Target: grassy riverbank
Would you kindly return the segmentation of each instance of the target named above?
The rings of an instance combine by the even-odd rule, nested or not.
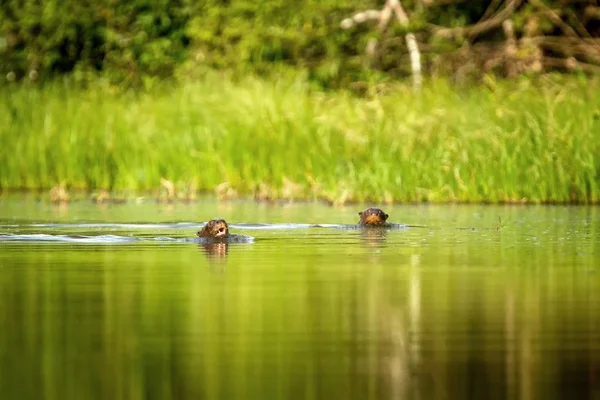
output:
[[[389,86],[364,99],[347,93],[314,91],[302,80],[265,81],[253,78],[236,81],[215,74],[199,82],[141,93],[127,92],[101,85],[87,89],[70,89],[58,84],[36,88],[25,85],[3,88],[0,94],[0,187],[3,191],[14,189],[47,189],[63,182],[71,189],[126,191],[160,190],[162,178],[174,183],[176,193],[216,190],[223,197],[250,196],[261,198],[320,198],[339,204],[347,201],[588,202],[600,201],[600,80],[569,77],[502,83],[491,82],[487,87],[458,90],[441,81],[430,84],[419,96],[403,86]]]

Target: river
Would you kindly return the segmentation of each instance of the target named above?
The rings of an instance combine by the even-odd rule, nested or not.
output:
[[[310,226],[314,224],[354,224],[365,205],[333,207],[317,203],[271,204],[242,201],[220,202],[206,198],[191,204],[128,203],[117,205],[98,205],[83,201],[57,207],[29,196],[0,196],[0,391],[3,399],[139,399],[330,398],[334,399],[435,398],[600,398],[600,215],[598,207],[434,205],[399,205],[382,207],[394,222],[412,225],[406,229],[377,232]],[[225,217],[232,232],[255,237],[255,242],[206,247],[187,242],[207,219]]]

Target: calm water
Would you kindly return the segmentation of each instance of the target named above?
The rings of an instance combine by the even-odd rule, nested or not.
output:
[[[441,398],[595,398],[600,400],[600,215],[597,208],[577,207],[408,206],[383,207],[393,222],[427,226],[376,234],[330,228],[309,228],[313,223],[354,224],[363,205],[335,209],[317,204],[271,205],[242,202],[221,203],[205,201],[189,205],[134,204],[103,206],[82,202],[60,208],[32,200],[3,197],[0,201],[0,393],[1,399],[143,399],[324,398],[328,399]],[[231,222],[233,232],[255,237],[255,242],[210,248],[180,240],[192,237],[203,221],[219,216]]]

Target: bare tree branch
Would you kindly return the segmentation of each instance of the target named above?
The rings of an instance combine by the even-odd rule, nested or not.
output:
[[[488,19],[492,16],[494,12],[496,12],[502,1],[503,0],[492,0],[489,5],[480,19],[480,22],[484,21]]]
[[[517,6],[520,4],[521,0],[510,0],[503,9],[498,12],[492,17],[469,27],[451,28],[445,28],[437,29],[434,34],[441,37],[450,37],[456,35],[467,36],[472,40],[477,36],[482,33],[500,26],[506,20],[513,14]]]
[[[355,14],[351,18],[347,18],[341,21],[340,25],[342,29],[347,29],[351,28],[355,25],[361,23],[371,20],[378,19],[378,29],[381,33],[385,32],[391,20],[392,15],[395,15],[401,26],[408,27],[410,21],[399,0],[387,0],[381,11],[373,10],[369,10]],[[411,62],[411,67],[413,78],[413,84],[416,90],[420,90],[422,83],[422,73],[419,47],[414,34],[410,32],[406,34],[405,38]],[[367,46],[366,53],[372,55],[375,51],[377,41],[371,40]]]
[[[530,0],[532,4],[544,11],[545,14],[549,17],[552,22],[562,30],[565,35],[570,36],[577,37],[578,35],[576,31],[571,27],[564,22],[554,11],[547,6],[540,0]]]
[[[419,48],[415,36],[412,32],[406,33],[406,42],[410,57],[411,63],[411,68],[413,76],[413,82],[415,89],[420,90],[422,85],[422,74]],[[406,28],[409,24],[409,20],[399,0],[388,0],[385,5],[394,10],[396,17],[401,25]]]

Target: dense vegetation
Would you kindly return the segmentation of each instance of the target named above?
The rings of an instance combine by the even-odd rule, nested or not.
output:
[[[322,198],[338,204],[347,201],[385,201],[598,202],[600,198],[599,164],[600,144],[600,81],[596,79],[548,77],[536,82],[526,78],[511,82],[488,81],[487,87],[459,90],[449,87],[444,81],[430,82],[419,95],[402,85],[388,86],[384,92],[360,98],[343,91],[316,91],[306,80],[281,77],[273,82],[247,77],[239,82],[216,73],[199,82],[150,92],[115,91],[111,85],[74,89],[57,84],[36,88],[17,86],[0,94],[0,188],[48,188],[63,181],[71,188],[118,191],[158,189],[162,178],[174,183],[180,195],[198,190],[215,190],[222,196],[252,195],[258,198]]]
[[[600,63],[600,7],[581,2],[558,0],[401,1],[409,18],[408,25],[394,22],[379,28],[373,17],[381,16],[382,0],[307,0],[300,2],[280,0],[170,0],[100,1],[60,0],[35,1],[6,0],[0,6],[0,189],[47,189],[64,182],[67,188],[119,191],[157,190],[161,185],[172,195],[191,196],[198,190],[215,190],[223,198],[250,194],[258,198],[323,198],[335,203],[357,200],[386,201],[598,202],[600,180],[598,152],[600,81],[591,75]],[[396,81],[411,74],[408,37],[416,37],[426,78],[422,94],[414,93]],[[450,89],[448,82],[479,82],[480,87]],[[552,70],[578,71],[567,78],[540,74]],[[499,77],[513,77],[513,81],[495,81]]]
[[[94,79],[98,73],[114,82],[129,84],[142,82],[149,86],[158,78],[177,76],[183,78],[203,74],[206,68],[225,68],[246,73],[270,73],[276,65],[307,70],[312,81],[326,87],[346,87],[349,83],[366,81],[376,70],[395,77],[410,73],[406,47],[402,39],[407,30],[415,32],[422,51],[424,67],[429,74],[450,73],[461,79],[491,71],[504,75],[539,72],[552,69],[595,71],[600,63],[600,8],[586,2],[558,0],[546,1],[496,0],[450,1],[412,0],[402,1],[410,19],[410,26],[390,25],[386,32],[378,32],[375,21],[368,21],[345,30],[340,28],[341,21],[366,9],[381,9],[383,0],[308,0],[300,1],[268,0],[257,2],[253,0],[139,0],[124,2],[109,0],[86,2],[78,0],[46,0],[42,2],[7,0],[0,5],[0,73],[9,80],[25,79],[38,80],[68,73],[82,80]],[[369,39],[378,38],[378,49],[367,58],[365,51]]]

